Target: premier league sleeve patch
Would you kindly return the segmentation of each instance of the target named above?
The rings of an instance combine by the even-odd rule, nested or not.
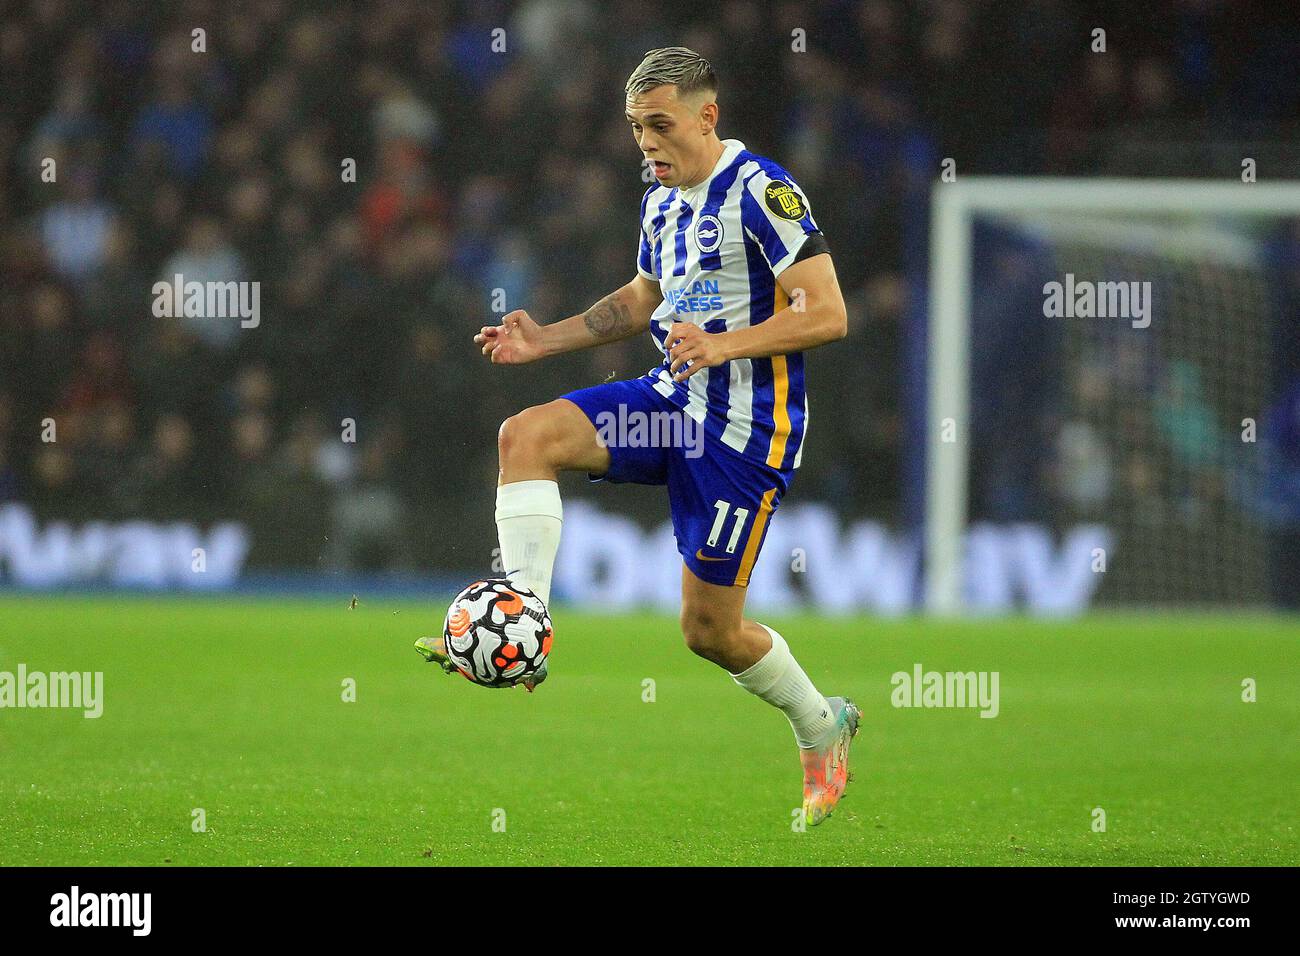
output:
[[[788,183],[781,180],[774,180],[766,186],[764,194],[766,207],[775,215],[783,219],[794,222],[802,220],[807,213],[806,207],[802,196]]]

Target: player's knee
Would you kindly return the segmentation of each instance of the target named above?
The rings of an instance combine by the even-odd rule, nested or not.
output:
[[[709,660],[717,660],[724,656],[734,640],[738,629],[733,622],[725,619],[706,607],[684,607],[681,614],[680,624],[682,633],[688,648],[694,653]]]
[[[540,407],[535,406],[526,409],[506,419],[500,427],[498,434],[498,449],[500,461],[540,461],[549,443],[546,418]]]

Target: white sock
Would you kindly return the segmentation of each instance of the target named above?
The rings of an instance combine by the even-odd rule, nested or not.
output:
[[[497,491],[496,518],[503,570],[548,603],[554,563],[560,540],[562,521],[562,506],[557,481],[538,479],[499,484]]]
[[[830,705],[814,685],[791,654],[787,643],[781,635],[765,625],[760,625],[772,636],[772,647],[763,658],[732,679],[740,686],[781,710],[789,720],[800,748],[812,747],[822,739],[834,723]]]

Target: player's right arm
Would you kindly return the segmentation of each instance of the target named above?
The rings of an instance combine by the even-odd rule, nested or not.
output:
[[[639,274],[626,285],[604,297],[582,313],[544,326],[538,324],[522,309],[504,315],[499,326],[485,326],[473,339],[494,364],[522,364],[546,357],[617,341],[645,332],[649,327],[651,315],[663,299],[658,283]]]

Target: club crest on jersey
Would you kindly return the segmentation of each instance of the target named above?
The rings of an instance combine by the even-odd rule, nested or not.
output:
[[[804,218],[806,214],[803,198],[791,185],[781,180],[774,180],[765,187],[765,202],[768,209],[781,218],[791,221],[798,221]]]
[[[710,253],[717,250],[722,243],[723,235],[723,227],[721,221],[713,215],[705,214],[700,217],[695,226],[695,240],[700,251],[704,253]]]

